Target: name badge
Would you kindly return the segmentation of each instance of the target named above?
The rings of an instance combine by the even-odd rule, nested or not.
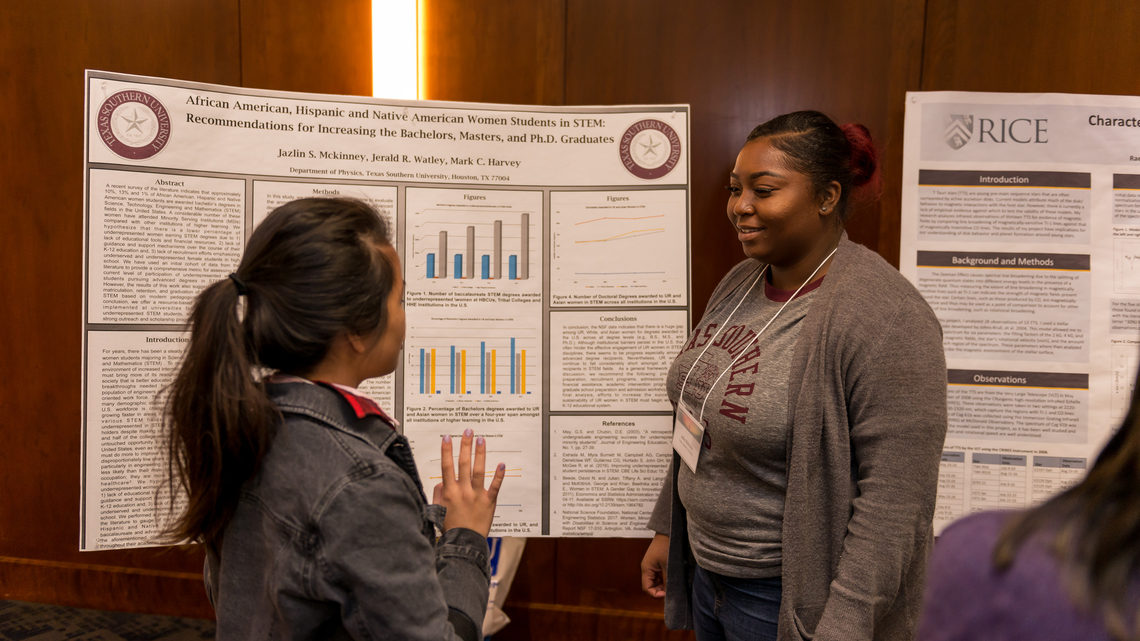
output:
[[[693,473],[696,472],[699,457],[703,440],[704,428],[701,422],[689,409],[683,401],[678,406],[675,417],[672,446]]]

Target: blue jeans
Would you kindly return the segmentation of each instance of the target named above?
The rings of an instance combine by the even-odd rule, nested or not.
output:
[[[781,599],[781,577],[763,578],[733,578],[713,573],[697,566],[694,578],[692,596],[695,634],[698,641],[776,641],[778,615]]]

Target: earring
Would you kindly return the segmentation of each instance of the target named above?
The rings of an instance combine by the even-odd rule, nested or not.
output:
[[[821,210],[820,208],[821,213],[827,213],[828,209],[828,207],[824,206],[826,207],[821,207]]]

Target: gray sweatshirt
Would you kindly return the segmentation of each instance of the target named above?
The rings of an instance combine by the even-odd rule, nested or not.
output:
[[[722,575],[747,578],[780,576],[781,532],[786,482],[787,433],[791,423],[787,397],[789,370],[799,328],[810,304],[810,292],[820,284],[819,280],[803,288],[798,296],[773,288],[760,276],[761,264],[753,263],[755,271],[703,317],[670,369],[667,383],[670,398],[676,406],[683,387],[685,403],[708,426],[696,474],[683,464],[678,470],[678,494],[687,511],[689,540],[699,566]],[[665,492],[658,502],[671,500]]]

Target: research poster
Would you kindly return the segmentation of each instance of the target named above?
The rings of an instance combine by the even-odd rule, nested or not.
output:
[[[949,429],[941,462],[935,524],[937,531],[958,517],[981,510],[1030,507],[1082,478],[1128,409],[1140,350],[1140,98],[1090,95],[926,92],[908,94],[906,108],[900,268],[917,286],[941,320],[948,368]]]
[[[688,106],[550,107],[392,100],[268,91],[87,71],[85,102],[81,550],[152,546],[164,518],[166,468],[160,400],[186,345],[185,320],[197,291],[235,270],[250,231],[277,205],[304,196],[348,196],[369,202],[388,222],[405,270],[407,331],[401,364],[395,373],[361,386],[402,423],[428,491],[439,481],[439,441],[469,427],[488,439],[488,463],[503,461],[508,469],[492,534],[519,536],[649,536],[645,524],[670,457],[671,410],[664,389],[665,371],[690,326]]]

